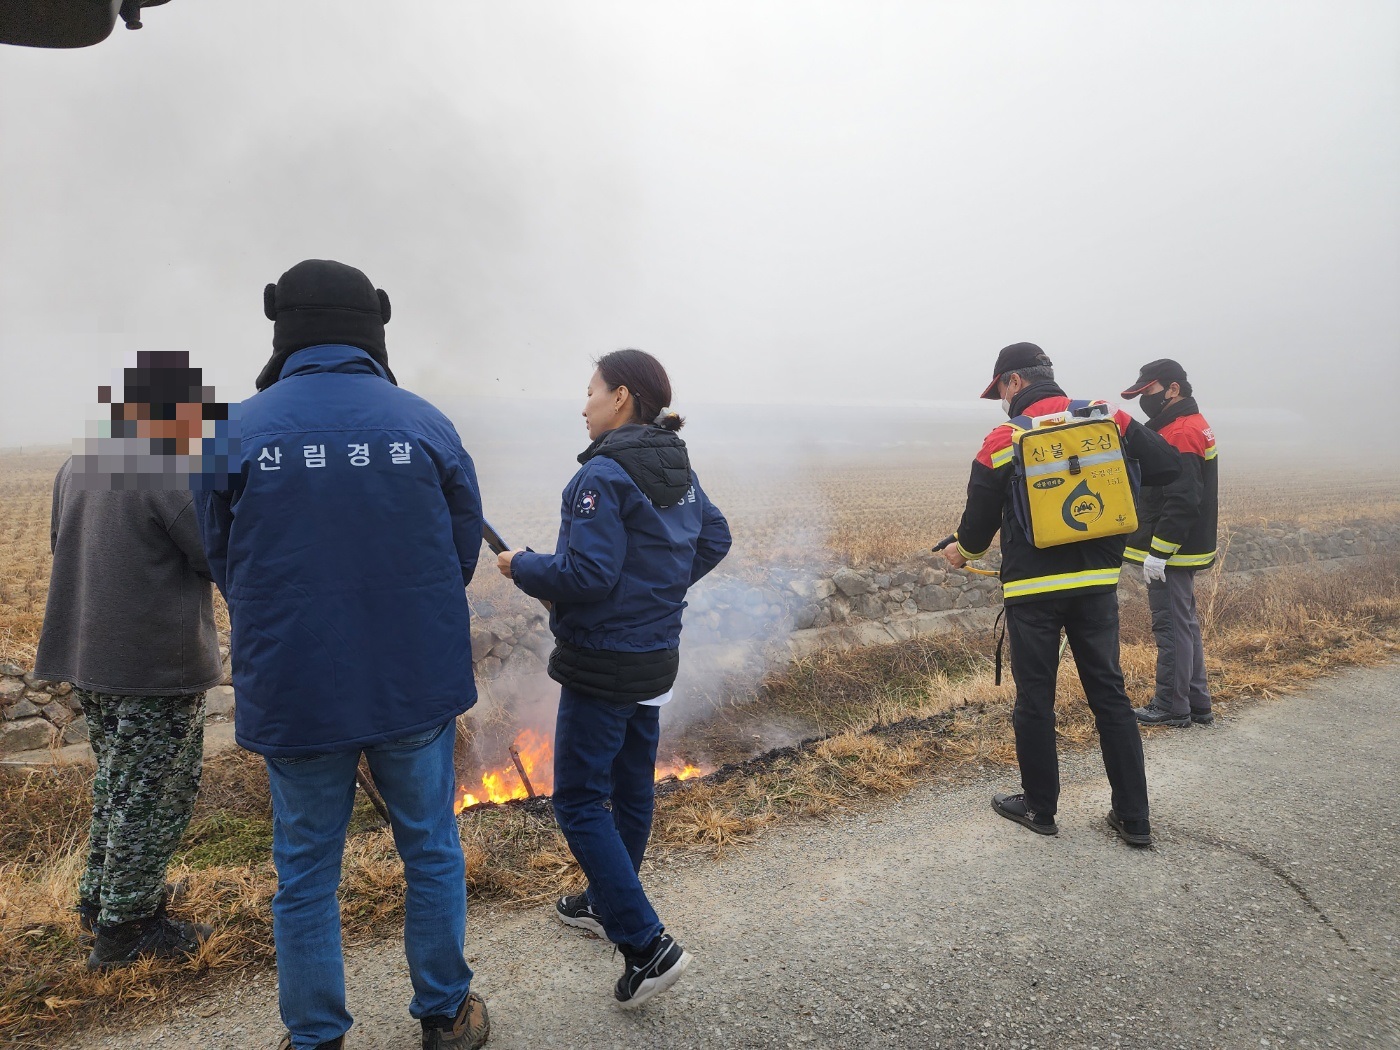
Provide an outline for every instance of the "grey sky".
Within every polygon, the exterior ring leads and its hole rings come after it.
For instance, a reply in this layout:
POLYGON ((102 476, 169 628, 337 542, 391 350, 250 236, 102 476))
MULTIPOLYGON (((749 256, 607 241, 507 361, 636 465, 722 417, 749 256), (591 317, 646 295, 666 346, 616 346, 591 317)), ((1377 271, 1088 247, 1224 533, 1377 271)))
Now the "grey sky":
POLYGON ((261 315, 261 287, 304 256, 333 257, 363 268, 394 300, 389 356, 402 383, 429 396, 579 396, 593 355, 625 344, 651 349, 671 368, 680 406, 701 401, 849 403, 976 398, 998 347, 1023 338, 1043 344, 1074 394, 1114 396, 1149 358, 1178 356, 1208 403, 1253 412, 1305 405, 1379 410, 1400 369, 1400 5, 1388 2, 1138 4, 1046 2, 486 3, 453 0, 396 5, 350 0, 180 0, 149 12, 145 29, 75 53, 0 48, 0 352, 9 386, 0 415, 0 446, 68 440, 123 350, 190 348, 231 398, 245 396, 269 351, 271 325, 261 315))

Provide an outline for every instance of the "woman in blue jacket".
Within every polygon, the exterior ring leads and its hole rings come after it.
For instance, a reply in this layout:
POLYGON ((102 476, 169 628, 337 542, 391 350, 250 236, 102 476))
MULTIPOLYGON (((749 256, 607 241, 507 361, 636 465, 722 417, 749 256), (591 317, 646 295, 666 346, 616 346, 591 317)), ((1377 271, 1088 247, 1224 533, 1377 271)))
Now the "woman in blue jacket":
POLYGON ((554 555, 512 550, 498 555, 499 570, 528 595, 553 603, 551 627, 556 639, 548 673, 562 685, 556 729, 553 803, 557 820, 590 885, 585 893, 562 898, 556 906, 560 921, 604 935, 620 947, 627 962, 614 994, 625 1009, 635 1007, 675 984, 691 958, 667 932, 644 893, 638 875, 651 828, 660 706, 669 700, 679 664, 679 638, 686 591, 723 559, 732 544, 727 521, 700 488, 678 432, 684 421, 670 409, 671 386, 663 366, 649 354, 628 348, 602 356, 589 383, 583 414, 592 443, 578 458, 582 466, 563 492, 561 527, 554 555))

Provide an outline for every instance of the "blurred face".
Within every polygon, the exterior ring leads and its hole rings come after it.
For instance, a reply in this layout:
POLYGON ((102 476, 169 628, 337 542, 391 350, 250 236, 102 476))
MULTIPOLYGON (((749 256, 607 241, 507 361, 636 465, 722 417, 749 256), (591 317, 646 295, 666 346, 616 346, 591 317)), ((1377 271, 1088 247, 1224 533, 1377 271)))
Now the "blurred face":
POLYGON ((587 397, 582 414, 584 418, 590 440, 596 440, 613 429, 632 421, 634 410, 633 398, 625 386, 609 389, 599 370, 595 370, 588 384, 587 397))
POLYGON ((196 451, 203 432, 203 419, 204 405, 200 403, 177 403, 174 407, 174 418, 152 418, 153 415, 167 415, 164 408, 154 412, 151 405, 143 403, 122 403, 122 418, 136 421, 136 434, 141 439, 177 439, 181 453, 189 454, 196 451))

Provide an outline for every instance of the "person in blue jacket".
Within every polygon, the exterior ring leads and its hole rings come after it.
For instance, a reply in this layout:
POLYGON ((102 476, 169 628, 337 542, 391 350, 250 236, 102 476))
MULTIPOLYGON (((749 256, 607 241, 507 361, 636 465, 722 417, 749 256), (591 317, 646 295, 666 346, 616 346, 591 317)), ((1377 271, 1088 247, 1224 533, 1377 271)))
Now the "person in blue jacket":
POLYGON ((387 360, 383 329, 390 316, 389 298, 357 269, 332 261, 307 260, 265 290, 265 312, 274 322, 273 356, 257 380, 258 393, 237 408, 242 441, 226 487, 196 494, 196 506, 212 576, 229 605, 237 742, 266 758, 273 805, 273 855, 279 879, 272 910, 285 1049, 340 1048, 353 1019, 346 1008, 337 887, 362 752, 389 811, 396 845, 406 869, 405 946, 414 992, 409 1012, 421 1022, 424 1050, 463 1050, 483 1045, 490 1029, 484 1002, 470 990, 472 974, 464 955, 466 908, 464 860, 453 810, 455 718, 476 702, 465 586, 475 571, 484 527, 474 466, 450 421, 427 401, 398 387, 387 360))
POLYGON ((679 664, 679 642, 686 591, 724 558, 732 544, 728 524, 700 487, 678 432, 684 421, 669 408, 672 388, 663 366, 650 354, 628 348, 602 356, 590 381, 583 414, 592 443, 578 458, 582 466, 563 492, 561 527, 554 555, 509 550, 498 555, 498 568, 525 593, 552 603, 551 625, 556 641, 548 672, 561 686, 554 750, 554 809, 559 825, 589 883, 586 892, 560 898, 556 911, 562 922, 608 936, 624 953, 625 967, 613 993, 623 1008, 634 1008, 675 984, 691 958, 664 928, 640 884, 639 872, 651 829, 660 706, 670 699, 679 664))

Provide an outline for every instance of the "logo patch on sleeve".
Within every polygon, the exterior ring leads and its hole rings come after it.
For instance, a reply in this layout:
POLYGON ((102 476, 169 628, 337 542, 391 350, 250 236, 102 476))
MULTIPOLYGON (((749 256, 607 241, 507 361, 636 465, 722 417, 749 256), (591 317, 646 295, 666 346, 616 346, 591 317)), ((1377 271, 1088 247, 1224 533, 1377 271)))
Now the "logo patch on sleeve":
POLYGON ((596 515, 600 499, 599 493, 595 490, 586 489, 579 494, 575 509, 576 517, 590 518, 596 515))

